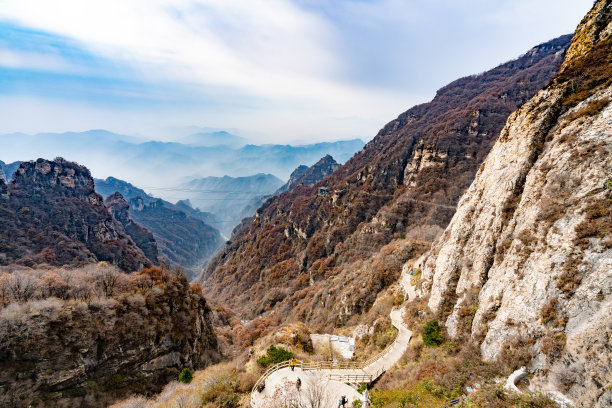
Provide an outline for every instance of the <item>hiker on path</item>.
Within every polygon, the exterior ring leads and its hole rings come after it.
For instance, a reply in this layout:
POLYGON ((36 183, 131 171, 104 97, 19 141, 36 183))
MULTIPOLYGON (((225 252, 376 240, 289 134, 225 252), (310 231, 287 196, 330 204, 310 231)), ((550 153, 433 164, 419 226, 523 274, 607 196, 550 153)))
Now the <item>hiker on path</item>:
POLYGON ((291 371, 294 371, 295 365, 296 367, 297 360, 294 358, 293 358, 290 363, 291 371))

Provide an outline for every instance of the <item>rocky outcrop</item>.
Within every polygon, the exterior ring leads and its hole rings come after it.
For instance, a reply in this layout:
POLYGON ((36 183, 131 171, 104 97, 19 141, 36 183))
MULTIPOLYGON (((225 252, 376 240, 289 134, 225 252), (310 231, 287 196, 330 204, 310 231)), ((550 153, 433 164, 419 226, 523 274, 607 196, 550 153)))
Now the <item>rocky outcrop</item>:
POLYGON ((388 124, 353 158, 314 186, 300 185, 263 203, 252 221, 245 223, 205 271, 202 277, 207 295, 239 312, 243 318, 253 318, 268 310, 273 314, 321 324, 321 330, 346 323, 353 316, 369 310, 377 294, 399 278, 401 267, 380 252, 387 245, 398 247, 396 260, 415 255, 441 233, 453 216, 456 204, 472 181, 479 167, 499 135, 509 115, 542 88, 559 69, 571 37, 564 36, 533 48, 521 57, 481 74, 459 79, 439 90, 431 102, 413 107, 388 124), (319 187, 326 187, 328 194, 319 194, 319 187))
MULTIPOLYGON (((78 299, 62 300, 55 297, 0 306, 0 407, 108 407, 113 401, 134 393, 149 395, 160 391, 166 383, 177 378, 183 367, 201 368, 219 359, 216 337, 212 329, 211 314, 198 286, 191 287, 185 275, 165 269, 152 268, 133 275, 107 296, 82 297, 78 299)), ((101 279, 112 278, 112 270, 74 270, 70 275, 70 285, 79 285, 93 275, 101 279)), ((54 276, 55 272, 47 272, 43 279, 54 276)))
POLYGON ((455 339, 467 334, 480 342, 483 357, 494 361, 505 349, 515 347, 518 338, 527 345, 517 351, 533 357, 528 368, 533 375, 532 386, 547 391, 564 392, 581 407, 601 407, 612 384, 612 108, 612 34, 611 1, 599 0, 579 26, 560 72, 547 87, 512 115, 469 189, 462 198, 451 223, 432 249, 423 272, 423 295, 429 296, 428 307, 443 317, 449 335, 455 339), (473 318, 468 309, 477 310, 473 318))
POLYGON ((137 270, 151 263, 125 232, 124 228, 112 216, 104 206, 101 198, 94 190, 93 180, 87 168, 60 158, 53 161, 39 159, 35 162, 25 162, 21 164, 8 188, 9 196, 0 208, 0 222, 2 226, 0 233, 0 265, 16 263, 28 266, 35 266, 40 264, 57 265, 78 265, 105 260, 127 271, 137 270))
POLYGON ((2 161, 0 161, 0 179, 6 181, 4 182, 8 184, 12 179, 15 172, 21 163, 20 161, 13 162, 7 164, 2 161))
POLYGON ((292 186, 295 186, 300 178, 304 173, 308 171, 309 167, 305 165, 300 165, 292 172, 287 183, 279 188, 274 194, 277 195, 290 190, 292 186))
POLYGON ((293 189, 299 185, 312 186, 325 178, 341 167, 333 158, 331 155, 327 155, 310 167, 302 165, 297 168, 291 175, 287 183, 277 190, 274 194, 277 195, 293 189))
POLYGON ((104 204, 116 220, 122 224, 126 232, 152 263, 158 264, 158 251, 156 242, 153 234, 145 228, 131 220, 129 216, 129 205, 118 191, 104 199, 104 204))

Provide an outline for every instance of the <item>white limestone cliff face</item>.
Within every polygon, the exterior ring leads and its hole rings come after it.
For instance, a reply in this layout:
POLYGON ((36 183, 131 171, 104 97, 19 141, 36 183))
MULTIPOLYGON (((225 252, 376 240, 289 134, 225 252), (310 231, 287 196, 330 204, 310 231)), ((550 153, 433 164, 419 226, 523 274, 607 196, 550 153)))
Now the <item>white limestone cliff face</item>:
MULTIPOLYGON (((605 407, 612 398, 609 391, 612 386, 612 234, 610 227, 612 198, 612 87, 601 86, 587 98, 565 112, 562 107, 571 83, 562 83, 548 87, 511 115, 497 142, 481 167, 473 183, 461 200, 451 223, 429 253, 423 272, 423 292, 429 299, 428 307, 443 316, 449 336, 456 338, 466 334, 480 342, 483 358, 494 361, 502 349, 517 338, 526 339, 530 345, 524 352, 534 356, 528 369, 533 374, 532 385, 543 391, 562 391, 582 407, 605 407), (477 307, 469 333, 461 333, 462 307, 477 307)), ((612 36, 611 2, 600 0, 579 26, 565 63, 565 68, 612 36)))

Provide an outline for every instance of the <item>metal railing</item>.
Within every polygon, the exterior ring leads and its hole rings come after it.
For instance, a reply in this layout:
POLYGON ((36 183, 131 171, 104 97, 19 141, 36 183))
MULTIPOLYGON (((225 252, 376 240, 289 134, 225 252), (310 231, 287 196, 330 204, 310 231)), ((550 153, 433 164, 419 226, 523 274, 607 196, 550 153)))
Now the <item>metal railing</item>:
MULTIPOLYGON (((376 362, 382 359, 394 349, 399 343, 400 333, 403 327, 398 327, 392 319, 392 325, 398 329, 398 334, 392 344, 387 347, 386 349, 365 361, 361 362, 328 361, 320 362, 305 362, 300 360, 296 360, 295 367, 299 367, 304 371, 341 370, 352 370, 361 371, 364 373, 336 372, 331 372, 327 375, 329 380, 334 380, 350 384, 371 383, 383 374, 387 369, 383 366, 374 373, 368 374, 364 370, 376 362)), ((265 386, 265 381, 270 375, 279 370, 291 366, 290 360, 289 360, 270 366, 258 380, 252 389, 251 393, 250 404, 252 408, 254 408, 253 399, 254 394, 262 384, 265 386)))

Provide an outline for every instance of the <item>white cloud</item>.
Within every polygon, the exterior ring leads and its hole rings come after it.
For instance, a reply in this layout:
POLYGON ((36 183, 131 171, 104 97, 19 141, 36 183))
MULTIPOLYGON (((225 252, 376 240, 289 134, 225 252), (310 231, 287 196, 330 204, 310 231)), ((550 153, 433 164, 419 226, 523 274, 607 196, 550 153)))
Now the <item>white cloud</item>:
POLYGON ((0 48, 0 66, 5 68, 20 69, 35 70, 55 72, 67 72, 72 73, 77 72, 72 64, 60 56, 48 54, 0 48))
MULTIPOLYGON (((169 85, 173 86, 168 101, 185 100, 181 106, 156 106, 145 112, 141 106, 100 107, 79 105, 79 100, 48 103, 44 99, 35 104, 38 113, 49 121, 25 122, 12 130, 48 126, 59 131, 103 127, 118 131, 144 132, 143 124, 212 126, 245 128, 258 133, 272 135, 276 141, 302 138, 372 137, 383 124, 415 103, 425 101, 441 85, 460 76, 483 71, 518 55, 537 43, 571 31, 592 2, 587 0, 418 0, 93 0, 0 0, 0 19, 14 22, 21 26, 65 36, 93 54, 129 67, 129 81, 136 75, 153 88, 136 90, 162 100, 169 85), (76 110, 64 114, 61 106, 76 110)), ((72 66, 60 56, 37 54, 3 50, 0 56, 2 66, 72 72, 85 68, 77 63, 72 66)), ((3 101, 13 113, 32 105, 32 101, 11 103, 8 98, 3 101)))
POLYGON ((153 79, 160 78, 211 85, 234 87, 258 95, 283 96, 314 96, 326 89, 350 95, 353 91, 327 79, 338 67, 339 62, 326 46, 331 40, 331 29, 326 22, 284 0, 252 0, 239 2, 230 0, 131 0, 86 1, 82 0, 58 0, 51 2, 44 0, 5 0, 2 5, 2 15, 23 25, 66 36, 80 41, 86 48, 100 55, 129 62, 153 79))

